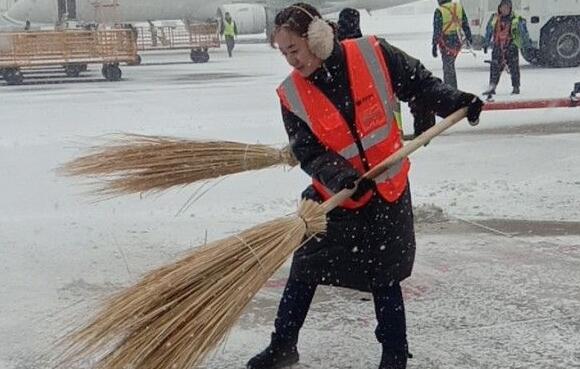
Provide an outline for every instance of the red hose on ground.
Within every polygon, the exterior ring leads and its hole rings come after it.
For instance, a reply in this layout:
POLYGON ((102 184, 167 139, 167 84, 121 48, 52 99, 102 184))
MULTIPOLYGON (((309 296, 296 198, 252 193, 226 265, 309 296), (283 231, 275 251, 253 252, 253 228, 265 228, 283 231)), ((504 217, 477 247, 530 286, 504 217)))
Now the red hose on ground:
POLYGON ((499 110, 507 110, 528 109, 551 108, 563 108, 580 107, 580 101, 569 98, 551 99, 525 100, 521 101, 492 102, 486 102, 482 109, 488 111, 499 110))

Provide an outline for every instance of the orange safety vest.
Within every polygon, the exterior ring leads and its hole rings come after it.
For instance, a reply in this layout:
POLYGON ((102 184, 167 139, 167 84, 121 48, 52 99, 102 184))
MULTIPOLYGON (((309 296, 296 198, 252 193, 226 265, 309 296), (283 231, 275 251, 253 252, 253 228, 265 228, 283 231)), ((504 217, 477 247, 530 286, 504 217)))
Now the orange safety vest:
MULTIPOLYGON (((396 120, 395 111, 397 102, 393 90, 390 74, 377 39, 373 36, 342 41, 345 52, 351 91, 355 106, 356 128, 366 155, 368 165, 371 169, 403 146, 402 134, 396 120)), ((366 170, 356 143, 348 124, 340 112, 324 94, 310 81, 300 75, 297 71, 293 71, 279 87, 277 91, 283 105, 306 123, 317 138, 329 149, 344 157, 362 175, 366 170)), ((394 202, 400 197, 407 185, 407 176, 410 166, 408 159, 404 159, 391 167, 382 175, 375 179, 379 195, 387 201, 394 202)), ((369 191, 357 201, 349 199, 340 206, 350 209, 362 207, 370 201, 373 192, 369 191)), ((325 201, 335 194, 313 177, 313 186, 325 201)))

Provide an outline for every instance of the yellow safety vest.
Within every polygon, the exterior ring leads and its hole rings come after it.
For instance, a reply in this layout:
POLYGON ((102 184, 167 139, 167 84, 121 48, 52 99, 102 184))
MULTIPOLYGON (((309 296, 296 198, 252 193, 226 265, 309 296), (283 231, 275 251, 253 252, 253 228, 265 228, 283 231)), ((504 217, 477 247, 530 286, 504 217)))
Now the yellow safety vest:
POLYGON ((229 36, 234 37, 235 35, 235 24, 233 20, 230 22, 224 20, 224 31, 223 35, 225 36, 229 36))
POLYGON ((395 106, 393 107, 394 111, 395 119, 396 121, 400 131, 402 136, 403 129, 403 125, 401 109, 401 103, 396 97, 395 100, 395 106))
POLYGON ((440 6, 439 8, 442 15, 443 33, 447 35, 459 33, 461 29, 463 17, 463 9, 461 5, 457 3, 447 3, 440 6))

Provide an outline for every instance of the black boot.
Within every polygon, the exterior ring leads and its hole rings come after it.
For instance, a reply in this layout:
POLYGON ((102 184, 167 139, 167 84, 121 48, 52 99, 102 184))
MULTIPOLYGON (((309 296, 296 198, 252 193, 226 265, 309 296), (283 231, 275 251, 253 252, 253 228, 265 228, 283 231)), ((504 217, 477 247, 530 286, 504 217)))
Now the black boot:
POLYGON ((389 349, 383 349, 381 361, 379 369, 407 369, 407 364, 408 352, 389 349))
POLYGON ((249 360, 246 366, 246 369, 277 369, 286 368, 298 362, 299 360, 299 356, 295 342, 283 342, 276 337, 273 333, 270 345, 264 350, 249 360))
POLYGON ((518 86, 514 86, 516 87, 513 87, 512 95, 516 95, 520 94, 520 88, 518 86))

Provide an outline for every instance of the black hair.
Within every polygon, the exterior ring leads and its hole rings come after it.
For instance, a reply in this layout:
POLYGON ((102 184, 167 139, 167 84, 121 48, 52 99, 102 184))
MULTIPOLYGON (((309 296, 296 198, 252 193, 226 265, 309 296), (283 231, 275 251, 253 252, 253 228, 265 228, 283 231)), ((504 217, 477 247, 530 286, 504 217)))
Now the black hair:
POLYGON ((323 18, 319 12, 313 5, 300 2, 287 7, 279 12, 276 16, 274 22, 274 28, 270 37, 270 43, 272 47, 275 47, 274 39, 278 31, 283 28, 293 32, 303 37, 306 37, 310 24, 315 17, 323 18))
POLYGON ((510 15, 513 11, 513 5, 511 0, 501 0, 499 5, 498 6, 498 13, 500 13, 502 4, 503 5, 508 5, 510 8, 510 15))

